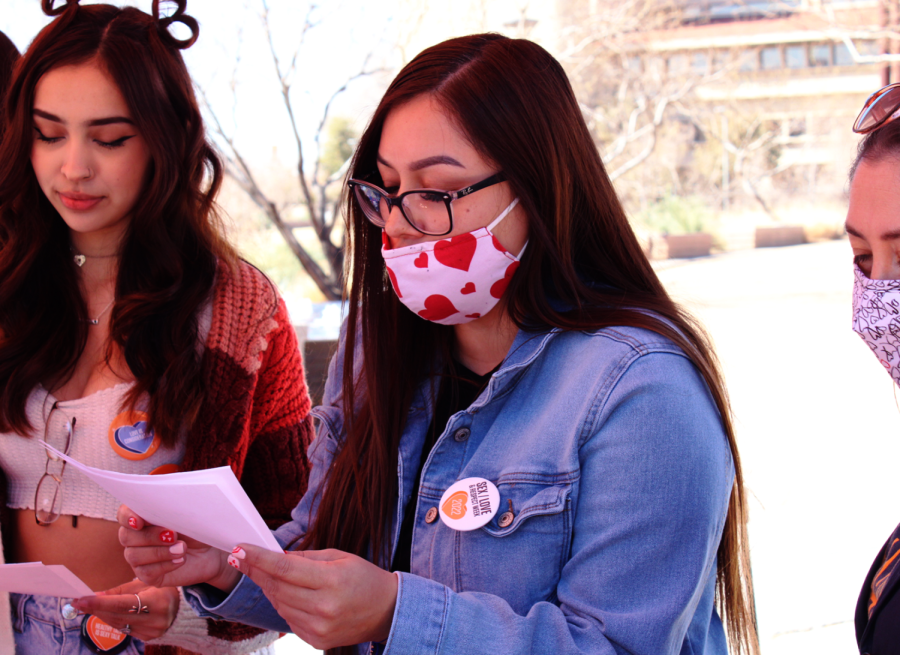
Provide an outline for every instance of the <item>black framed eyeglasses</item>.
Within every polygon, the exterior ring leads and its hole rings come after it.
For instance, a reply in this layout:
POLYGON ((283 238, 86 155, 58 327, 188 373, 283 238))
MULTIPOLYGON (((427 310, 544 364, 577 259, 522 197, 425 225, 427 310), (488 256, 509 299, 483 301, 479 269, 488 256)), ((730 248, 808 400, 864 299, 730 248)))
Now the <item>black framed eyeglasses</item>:
MULTIPOLYGON (((47 458, 45 466, 45 472, 40 479, 35 491, 35 518, 37 525, 48 526, 59 518, 62 508, 62 477, 67 463, 49 450, 45 450, 47 458)), ((45 422, 44 442, 53 445, 51 438, 59 435, 62 439, 59 450, 64 454, 68 454, 74 433, 76 420, 74 416, 70 419, 58 406, 59 401, 55 401, 52 406, 45 422), (62 423, 54 423, 54 418, 62 419, 62 423)))
POLYGON ((882 88, 872 94, 866 101, 853 126, 853 132, 860 134, 867 134, 888 124, 898 117, 898 109, 900 109, 900 83, 893 83, 882 88))
POLYGON ((433 236, 445 236, 453 230, 452 202, 483 189, 505 181, 505 174, 501 171, 479 182, 456 191, 448 191, 432 189, 415 189, 394 196, 376 185, 362 180, 350 179, 347 184, 354 190, 355 196, 364 214, 371 223, 381 228, 384 227, 393 208, 398 207, 406 221, 415 229, 423 234, 433 236))

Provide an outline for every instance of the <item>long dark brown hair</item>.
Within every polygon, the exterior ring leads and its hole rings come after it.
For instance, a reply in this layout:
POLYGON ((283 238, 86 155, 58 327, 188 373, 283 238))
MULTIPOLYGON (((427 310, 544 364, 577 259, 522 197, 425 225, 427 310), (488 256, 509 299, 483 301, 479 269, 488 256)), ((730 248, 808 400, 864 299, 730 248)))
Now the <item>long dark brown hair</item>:
MULTIPOLYGON (((743 480, 726 391, 713 350, 702 328, 669 298, 638 243, 590 136, 563 68, 535 43, 486 33, 448 40, 421 53, 395 77, 361 138, 351 168, 352 178, 377 174, 376 159, 384 121, 392 110, 425 93, 434 98, 479 152, 505 173, 529 220, 529 246, 505 296, 507 310, 519 329, 593 330, 618 324, 646 328, 667 337, 684 351, 704 377, 720 413, 736 471, 724 532, 718 551, 717 599, 734 652, 757 653, 758 647, 747 541, 743 480)), ((302 546, 314 548, 334 547, 364 556, 371 552, 379 565, 389 567, 389 536, 386 529, 395 507, 398 443, 413 395, 438 355, 446 358, 452 344, 452 328, 423 321, 397 300, 384 269, 379 231, 371 226, 353 199, 347 196, 349 256, 347 273, 350 278, 343 384, 346 443, 335 460, 312 527, 302 546), (362 341, 362 373, 358 379, 353 376, 357 329, 362 341)))
POLYGON ((0 140, 2 140, 2 131, 3 99, 10 82, 14 65, 18 60, 20 56, 18 50, 11 40, 2 32, 0 32, 0 140))
POLYGON ((126 101, 135 124, 149 148, 151 161, 140 198, 133 208, 127 232, 120 247, 115 302, 110 321, 110 347, 120 348, 136 382, 126 399, 132 405, 144 392, 150 394, 150 423, 165 444, 173 444, 182 427, 190 427, 202 402, 197 310, 210 295, 219 259, 233 264, 236 255, 222 238, 213 201, 222 181, 222 166, 205 135, 200 113, 180 50, 193 44, 198 34, 198 22, 184 13, 186 0, 177 0, 173 15, 161 18, 157 0, 150 15, 132 7, 121 8, 102 4, 80 7, 75 0, 54 8, 54 0, 41 0, 44 12, 56 18, 40 32, 16 66, 6 102, 5 137, 0 147, 0 432, 29 433, 30 427, 24 410, 28 395, 39 382, 67 379, 86 345, 87 310, 79 288, 66 224, 43 194, 29 161, 34 134, 32 114, 36 85, 44 74, 57 67, 95 62, 114 80, 126 101), (188 26, 192 36, 179 42, 167 30, 174 21, 188 26))

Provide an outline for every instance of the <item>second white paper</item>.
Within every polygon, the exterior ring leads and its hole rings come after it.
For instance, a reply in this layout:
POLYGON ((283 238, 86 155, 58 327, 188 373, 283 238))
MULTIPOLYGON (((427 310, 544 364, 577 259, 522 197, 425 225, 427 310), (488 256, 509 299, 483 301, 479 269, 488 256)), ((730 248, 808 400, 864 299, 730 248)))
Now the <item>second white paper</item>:
POLYGON ((120 501, 149 523, 167 528, 227 552, 240 543, 256 545, 274 552, 283 552, 279 545, 229 467, 156 475, 134 475, 101 470, 81 463, 41 441, 46 448, 63 459, 120 501))
POLYGON ((47 595, 68 598, 79 598, 87 596, 93 596, 94 592, 81 580, 66 567, 62 565, 45 565, 39 561, 26 563, 6 564, 0 565, 0 591, 19 593, 24 594, 47 595))

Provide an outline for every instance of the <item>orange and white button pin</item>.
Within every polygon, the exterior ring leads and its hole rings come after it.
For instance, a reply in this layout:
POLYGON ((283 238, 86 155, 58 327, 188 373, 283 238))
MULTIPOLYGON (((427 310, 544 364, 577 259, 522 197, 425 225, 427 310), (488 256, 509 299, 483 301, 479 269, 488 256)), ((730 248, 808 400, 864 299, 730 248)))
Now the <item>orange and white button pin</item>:
POLYGON ((487 524, 497 512, 499 507, 499 492, 496 486, 488 480, 476 477, 461 480, 455 483, 444 492, 439 504, 439 512, 442 522, 449 527, 458 531, 469 531, 477 529, 487 524))
POLYGON ((121 652, 131 641, 128 635, 114 628, 92 615, 88 615, 83 621, 81 634, 83 642, 93 651, 99 653, 110 653, 110 655, 121 652))

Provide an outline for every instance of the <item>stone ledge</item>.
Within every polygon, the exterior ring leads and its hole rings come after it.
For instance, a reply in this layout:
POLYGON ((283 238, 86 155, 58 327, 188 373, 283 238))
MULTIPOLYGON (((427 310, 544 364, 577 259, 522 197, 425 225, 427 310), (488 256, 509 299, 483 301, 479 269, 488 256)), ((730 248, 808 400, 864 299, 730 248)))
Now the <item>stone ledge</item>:
POLYGON ((755 248, 770 247, 778 247, 803 244, 807 243, 804 226, 799 225, 787 225, 783 226, 757 227, 755 231, 755 248))
POLYGON ((712 245, 712 236, 708 233, 694 233, 678 235, 666 235, 650 238, 650 255, 652 259, 690 258, 708 256, 712 245))

